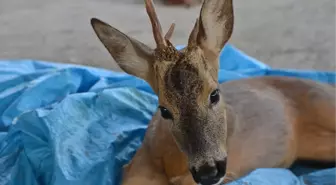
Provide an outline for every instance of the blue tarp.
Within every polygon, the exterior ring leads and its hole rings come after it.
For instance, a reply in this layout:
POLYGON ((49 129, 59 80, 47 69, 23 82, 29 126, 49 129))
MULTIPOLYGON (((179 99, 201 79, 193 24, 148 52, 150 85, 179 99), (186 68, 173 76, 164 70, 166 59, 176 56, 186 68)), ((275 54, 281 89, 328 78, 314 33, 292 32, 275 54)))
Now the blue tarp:
MULTIPOLYGON (((120 180, 121 166, 128 162, 141 143, 148 123, 157 107, 157 98, 146 82, 129 75, 96 68, 75 65, 29 60, 6 60, 0 62, 0 185, 117 185, 120 180)), ((335 72, 284 70, 274 69, 246 55, 231 45, 227 45, 221 53, 220 62, 219 81, 222 82, 234 79, 265 75, 281 75, 312 79, 335 84, 335 72)), ((232 183, 232 185, 244 184, 255 185, 290 185, 335 184, 335 168, 329 168, 306 173, 300 176, 294 175, 294 172, 286 169, 259 169, 239 181, 232 183)))

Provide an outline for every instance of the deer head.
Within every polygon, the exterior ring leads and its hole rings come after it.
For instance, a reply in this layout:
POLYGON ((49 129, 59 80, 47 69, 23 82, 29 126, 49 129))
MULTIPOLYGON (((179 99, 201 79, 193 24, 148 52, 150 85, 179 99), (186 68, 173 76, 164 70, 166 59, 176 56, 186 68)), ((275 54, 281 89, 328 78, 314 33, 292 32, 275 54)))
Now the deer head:
POLYGON ((159 98, 159 108, 163 119, 170 120, 170 126, 171 132, 178 146, 187 156, 190 169, 195 181, 204 184, 215 184, 225 175, 227 150, 227 126, 225 120, 225 106, 218 88, 218 69, 219 65, 218 58, 221 50, 231 36, 233 28, 233 13, 232 0, 204 0, 198 17, 188 39, 188 44, 183 50, 179 51, 169 41, 174 29, 174 23, 164 37, 152 0, 145 0, 147 13, 151 22, 153 34, 156 44, 155 50, 96 18, 91 19, 92 27, 100 40, 120 67, 125 72, 145 80, 152 88, 159 98))

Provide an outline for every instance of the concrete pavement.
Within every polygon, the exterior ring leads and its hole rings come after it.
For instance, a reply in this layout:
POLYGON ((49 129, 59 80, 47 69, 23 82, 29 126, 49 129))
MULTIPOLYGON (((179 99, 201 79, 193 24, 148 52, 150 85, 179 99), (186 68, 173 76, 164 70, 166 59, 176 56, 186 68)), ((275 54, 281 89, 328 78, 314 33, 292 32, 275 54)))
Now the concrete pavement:
MULTIPOLYGON (((27 58, 61 62, 77 63, 112 69, 118 69, 110 56, 94 34, 89 22, 91 17, 97 17, 128 34, 152 46, 154 45, 149 21, 144 8, 143 1, 129 0, 60 0, 56 1, 46 0, 0 0, 0 59, 15 58, 27 58)), ((335 0, 283 0, 279 1, 261 0, 234 0, 235 12, 235 27, 231 43, 251 56, 277 68, 315 69, 322 70, 335 70, 335 0)), ((188 10, 181 7, 165 7, 156 3, 159 16, 164 30, 167 30, 172 21, 176 23, 176 29, 172 40, 174 44, 185 44, 194 22, 199 12, 199 5, 188 10)))

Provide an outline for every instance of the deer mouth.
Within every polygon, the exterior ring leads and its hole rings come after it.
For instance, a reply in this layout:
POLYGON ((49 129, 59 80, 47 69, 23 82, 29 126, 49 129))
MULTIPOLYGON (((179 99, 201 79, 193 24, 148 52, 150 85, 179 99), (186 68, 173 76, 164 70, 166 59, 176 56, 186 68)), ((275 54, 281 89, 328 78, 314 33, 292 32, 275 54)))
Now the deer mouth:
POLYGON ((212 181, 206 181, 202 182, 202 180, 199 184, 198 182, 198 185, 221 185, 224 179, 224 177, 220 177, 222 178, 218 178, 217 180, 215 179, 210 180, 212 181))

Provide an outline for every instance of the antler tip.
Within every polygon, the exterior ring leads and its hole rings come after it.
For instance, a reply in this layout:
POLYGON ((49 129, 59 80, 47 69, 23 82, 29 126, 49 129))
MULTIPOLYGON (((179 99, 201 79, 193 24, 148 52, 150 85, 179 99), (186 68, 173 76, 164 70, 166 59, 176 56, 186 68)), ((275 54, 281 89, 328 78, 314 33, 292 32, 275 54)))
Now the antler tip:
POLYGON ((166 46, 166 43, 163 36, 162 35, 162 29, 154 7, 153 2, 152 0, 145 0, 146 8, 146 10, 152 25, 153 33, 154 38, 157 44, 157 47, 162 48, 166 46))
POLYGON ((175 23, 173 22, 167 32, 164 38, 167 40, 171 40, 169 39, 171 38, 175 28, 175 23))

